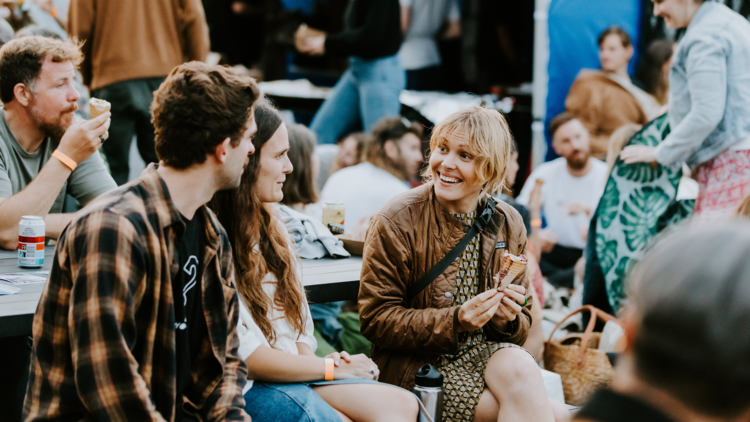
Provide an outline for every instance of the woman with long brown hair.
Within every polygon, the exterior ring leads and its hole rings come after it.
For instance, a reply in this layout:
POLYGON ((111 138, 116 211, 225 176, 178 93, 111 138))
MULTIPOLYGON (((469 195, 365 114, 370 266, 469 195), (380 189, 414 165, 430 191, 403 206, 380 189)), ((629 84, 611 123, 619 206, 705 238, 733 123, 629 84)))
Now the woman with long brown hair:
POLYGON ((277 216, 274 205, 283 198, 282 189, 286 176, 294 170, 287 156, 289 148, 288 134, 279 112, 267 104, 256 105, 254 113, 258 129, 253 141, 256 151, 250 158, 238 190, 219 192, 210 204, 229 235, 234 253, 237 286, 241 307, 241 320, 237 327, 240 338, 240 356, 247 362, 249 386, 245 387, 246 410, 255 421, 306 420, 416 421, 419 406, 411 393, 375 382, 379 375, 378 367, 364 355, 351 356, 343 351, 320 359, 313 354, 317 344, 313 334, 313 325, 308 304, 300 280, 301 270, 284 226, 277 216))

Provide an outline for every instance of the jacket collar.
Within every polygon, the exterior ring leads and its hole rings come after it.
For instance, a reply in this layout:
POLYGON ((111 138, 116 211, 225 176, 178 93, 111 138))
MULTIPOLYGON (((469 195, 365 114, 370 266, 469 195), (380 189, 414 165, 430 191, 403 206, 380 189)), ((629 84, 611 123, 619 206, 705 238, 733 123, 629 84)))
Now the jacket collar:
MULTIPOLYGON (((183 220, 182 216, 175 206, 172 200, 166 183, 157 171, 158 167, 158 163, 151 163, 143 172, 139 179, 139 183, 146 191, 151 200, 146 202, 148 214, 156 216, 158 225, 163 231, 171 227, 174 230, 177 237, 182 237, 186 228, 186 224, 183 220)), ((203 205, 197 210, 196 215, 200 215, 205 223, 207 246, 214 250, 218 250, 221 242, 219 234, 219 223, 215 216, 208 209, 206 205, 203 205)))

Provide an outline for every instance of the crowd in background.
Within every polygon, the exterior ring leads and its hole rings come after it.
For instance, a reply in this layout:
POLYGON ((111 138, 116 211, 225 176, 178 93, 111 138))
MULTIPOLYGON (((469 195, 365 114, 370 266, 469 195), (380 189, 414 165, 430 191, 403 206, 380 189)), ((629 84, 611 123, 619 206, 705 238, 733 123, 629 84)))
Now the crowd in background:
POLYGON ((0 244, 13 250, 21 215, 44 215, 48 238, 59 239, 54 266, 34 322, 33 349, 26 338, 2 340, 20 359, 7 389, 12 413, 50 421, 66 414, 106 419, 245 420, 292 420, 305 414, 313 420, 415 420, 420 409, 409 394, 386 384, 412 389, 417 368, 432 362, 445 377, 445 420, 571 420, 565 406, 546 397, 537 364, 543 360, 548 322, 587 303, 623 319, 627 341, 612 389, 597 393, 576 418, 608 422, 621 411, 633 420, 691 420, 695 415, 741 421, 748 417, 748 343, 738 330, 748 314, 747 265, 739 252, 748 246, 747 214, 750 195, 750 134, 744 119, 750 111, 750 24, 744 16, 750 2, 656 0, 643 3, 656 18, 644 35, 636 73, 628 72, 635 53, 632 35, 615 24, 598 35, 599 69, 582 69, 567 94, 562 114, 548 117, 553 159, 519 175, 518 150, 503 113, 483 106, 465 109, 430 127, 400 116, 402 90, 494 91, 531 80, 533 3, 480 0, 172 1, 36 0, 4 3, 0 25, 0 119, 0 244), (325 203, 342 203, 346 209, 345 234, 366 242, 359 301, 307 304, 298 258, 349 255, 321 222, 325 203), (250 74, 263 81, 301 76, 333 89, 306 126, 266 101, 250 74), (445 274, 414 298, 407 289, 476 225, 484 207, 499 200, 486 230, 476 235, 445 274), (498 269, 497 249, 528 258, 527 270, 501 293, 479 269, 498 269), (140 178, 130 181, 132 142, 148 167, 140 178), (172 319, 149 314, 144 303, 173 303, 172 319), (92 96, 112 103, 109 112, 92 119, 88 112, 92 96), (76 286, 95 286, 103 280, 115 281, 113 291, 82 290, 76 303, 76 286), (172 258, 178 270, 168 278, 155 269, 170 267, 172 258), (228 66, 204 64, 212 51, 228 66), (75 312, 75 325, 54 319, 75 312), (707 387, 714 373, 722 388, 707 387), (207 287, 194 289, 198 273, 207 287))

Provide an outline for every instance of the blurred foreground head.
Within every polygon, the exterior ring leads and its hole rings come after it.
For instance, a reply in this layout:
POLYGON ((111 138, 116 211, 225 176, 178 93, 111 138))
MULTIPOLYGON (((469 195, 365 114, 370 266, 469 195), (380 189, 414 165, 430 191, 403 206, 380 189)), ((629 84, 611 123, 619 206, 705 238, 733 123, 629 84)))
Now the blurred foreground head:
POLYGON ((746 258, 750 247, 750 223, 738 220, 727 224, 688 229, 666 240, 655 248, 637 267, 631 279, 631 300, 627 316, 629 351, 633 359, 635 375, 646 384, 675 399, 693 414, 713 417, 722 420, 747 420, 740 417, 750 417, 750 286, 750 260, 746 258))

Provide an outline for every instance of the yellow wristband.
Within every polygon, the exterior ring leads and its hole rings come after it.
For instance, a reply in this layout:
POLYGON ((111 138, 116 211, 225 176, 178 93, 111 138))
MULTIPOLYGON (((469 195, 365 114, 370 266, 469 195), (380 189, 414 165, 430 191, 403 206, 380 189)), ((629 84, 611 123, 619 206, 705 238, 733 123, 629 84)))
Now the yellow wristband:
POLYGON ((324 361, 325 361, 325 365, 324 380, 326 381, 330 381, 334 380, 334 359, 330 358, 325 358, 324 361))
POLYGON ((58 160, 72 171, 76 170, 77 164, 77 163, 66 155, 58 150, 54 150, 52 154, 52 156, 58 159, 58 160))

